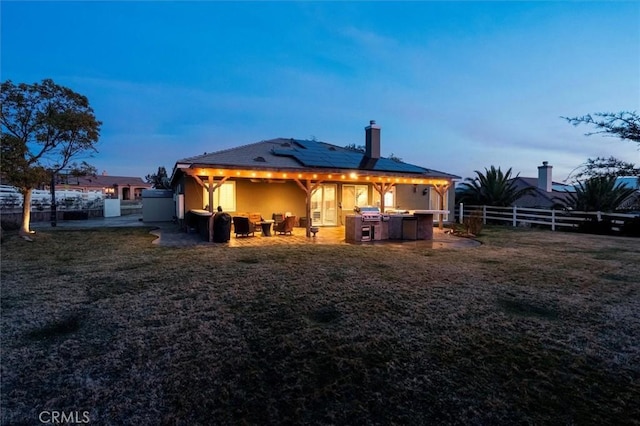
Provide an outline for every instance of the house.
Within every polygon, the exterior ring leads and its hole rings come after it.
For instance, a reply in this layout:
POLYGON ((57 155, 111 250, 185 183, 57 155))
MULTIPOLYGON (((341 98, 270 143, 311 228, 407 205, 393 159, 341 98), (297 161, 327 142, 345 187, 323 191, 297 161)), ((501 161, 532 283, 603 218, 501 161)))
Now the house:
POLYGON ((636 191, 628 197, 619 205, 619 209, 624 210, 629 210, 640 211, 640 176, 626 176, 624 177, 619 177, 616 179, 616 183, 627 188, 632 188, 636 191))
POLYGON ((574 186, 558 182, 554 182, 552 176, 552 166, 545 161, 538 168, 538 178, 522 177, 517 177, 513 179, 517 189, 534 188, 532 192, 518 199, 513 205, 519 207, 549 209, 560 207, 567 198, 569 193, 575 192, 574 186))
MULTIPOLYGON (((513 205, 518 207, 547 209, 560 208, 564 206, 565 202, 571 193, 575 193, 576 189, 574 185, 556 182, 552 181, 552 166, 545 161, 538 168, 538 178, 517 177, 512 180, 516 183, 517 190, 527 187, 535 188, 531 193, 520 198, 513 205)), ((640 183, 637 177, 617 177, 615 183, 626 187, 636 189, 636 192, 623 201, 619 208, 625 210, 634 210, 640 208, 640 183)))
POLYGON ((152 185, 143 181, 140 177, 116 176, 110 176, 104 170, 101 175, 93 175, 77 177, 69 175, 60 176, 56 186, 57 190, 65 189, 72 190, 79 190, 83 192, 87 192, 98 191, 103 193, 106 198, 116 198, 122 200, 141 200, 143 190, 152 188, 152 185))
POLYGON ((307 236, 310 223, 306 218, 311 218, 314 226, 344 226, 346 215, 354 213, 354 208, 366 205, 378 206, 382 211, 399 210, 442 209, 454 211, 454 181, 458 176, 380 156, 381 128, 373 120, 365 129, 365 153, 319 141, 282 138, 266 140, 234 148, 182 159, 175 164, 170 182, 176 195, 176 216, 181 220, 189 210, 207 209, 211 213, 218 205, 231 214, 238 212, 259 212, 264 219, 271 219, 274 213, 288 213, 307 223, 307 236))

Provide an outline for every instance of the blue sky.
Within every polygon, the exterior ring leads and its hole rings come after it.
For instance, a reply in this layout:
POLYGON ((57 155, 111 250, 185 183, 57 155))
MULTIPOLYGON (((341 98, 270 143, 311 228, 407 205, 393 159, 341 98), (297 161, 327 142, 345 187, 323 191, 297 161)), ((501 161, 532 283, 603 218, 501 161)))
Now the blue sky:
POLYGON ((1 2, 1 79, 30 83, 49 78, 87 96, 103 126, 97 154, 87 161, 112 175, 143 176, 164 165, 170 171, 178 159, 276 137, 313 138, 338 145, 364 144, 364 128, 372 118, 382 127, 382 154, 394 154, 407 162, 467 177, 493 164, 526 176, 537 176, 537 166, 547 160, 554 168, 554 180, 561 180, 588 158, 613 155, 628 162, 640 163, 638 144, 598 136, 584 137, 590 127, 573 127, 558 117, 605 111, 640 110, 640 3, 636 2, 314 2, 1 2))

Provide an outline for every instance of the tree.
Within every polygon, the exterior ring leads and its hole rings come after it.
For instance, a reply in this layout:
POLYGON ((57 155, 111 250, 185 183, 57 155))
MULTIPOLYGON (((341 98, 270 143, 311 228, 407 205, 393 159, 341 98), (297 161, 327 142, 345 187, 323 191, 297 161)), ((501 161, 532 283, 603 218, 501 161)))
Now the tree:
POLYGON ((145 182, 152 184, 155 189, 171 189, 170 183, 167 174, 167 172, 164 166, 160 166, 155 174, 150 174, 145 176, 145 182))
POLYGON ((402 162, 402 158, 398 157, 392 153, 391 153, 388 158, 389 159, 396 162, 402 162))
POLYGON ((588 136, 595 134, 603 134, 607 136, 617 137, 623 140, 629 140, 640 144, 640 116, 635 112, 630 112, 625 111, 616 113, 600 113, 588 114, 584 116, 571 118, 565 117, 561 117, 575 126, 582 124, 594 125, 598 131, 592 132, 585 134, 588 136))
POLYGON ((636 167, 634 164, 623 161, 612 156, 608 158, 600 157, 593 159, 589 158, 586 163, 581 165, 572 171, 568 178, 578 180, 585 178, 588 179, 598 177, 611 177, 638 176, 640 179, 640 167, 636 167))
POLYGON ((499 167, 498 169, 491 165, 490 169, 486 169, 484 174, 479 171, 475 171, 477 176, 474 178, 465 178, 466 182, 461 185, 461 190, 458 196, 459 202, 468 203, 478 205, 499 206, 503 207, 510 206, 517 200, 535 190, 529 187, 518 189, 515 180, 511 178, 511 167, 504 174, 499 167))
POLYGON ((624 201, 634 193, 635 189, 626 187, 620 183, 616 183, 616 177, 601 176, 591 178, 583 182, 580 182, 575 186, 576 192, 567 192, 567 197, 564 203, 565 207, 580 211, 601 211, 606 212, 616 210, 620 205, 624 201))
POLYGON ((354 143, 344 146, 345 150, 346 149, 358 152, 364 153, 365 151, 365 146, 363 145, 357 145, 354 143))
POLYGON ((20 233, 24 236, 31 233, 30 224, 31 192, 37 186, 50 180, 51 176, 68 167, 72 159, 85 152, 96 152, 95 145, 98 141, 101 122, 97 121, 86 97, 75 92, 70 89, 56 84, 50 79, 46 79, 39 83, 30 84, 21 83, 17 85, 9 80, 2 83, 0 98, 1 106, 0 121, 2 133, 1 138, 2 148, 1 173, 9 182, 19 188, 24 196, 23 207, 23 217, 20 233))

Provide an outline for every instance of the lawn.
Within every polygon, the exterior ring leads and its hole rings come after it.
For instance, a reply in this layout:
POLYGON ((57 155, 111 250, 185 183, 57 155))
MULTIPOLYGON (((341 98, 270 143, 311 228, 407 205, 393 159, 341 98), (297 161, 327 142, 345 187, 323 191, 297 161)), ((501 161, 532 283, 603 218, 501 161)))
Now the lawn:
POLYGON ((42 410, 87 413, 92 424, 262 424, 640 424, 640 241, 635 239, 504 228, 485 228, 480 247, 457 250, 414 249, 410 246, 311 245, 231 248, 222 245, 179 248, 156 247, 145 228, 54 231, 42 232, 32 244, 10 235, 1 247, 1 324, 2 424, 37 424, 42 410))

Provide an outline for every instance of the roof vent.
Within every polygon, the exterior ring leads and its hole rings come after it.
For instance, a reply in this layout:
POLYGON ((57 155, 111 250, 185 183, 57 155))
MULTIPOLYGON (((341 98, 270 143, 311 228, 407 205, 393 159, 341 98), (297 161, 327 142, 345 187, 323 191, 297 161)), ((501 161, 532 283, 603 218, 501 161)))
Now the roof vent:
POLYGON ((253 158, 253 161, 260 162, 266 162, 265 158, 261 156, 260 156, 253 158))

